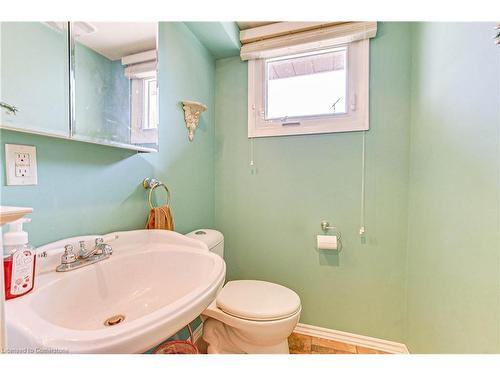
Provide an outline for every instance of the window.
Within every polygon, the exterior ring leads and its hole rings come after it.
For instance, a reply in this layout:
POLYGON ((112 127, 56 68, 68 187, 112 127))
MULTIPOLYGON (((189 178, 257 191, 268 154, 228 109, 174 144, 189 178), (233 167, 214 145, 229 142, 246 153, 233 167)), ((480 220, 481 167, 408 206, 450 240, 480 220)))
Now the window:
POLYGON ((157 85, 156 78, 149 78, 143 80, 143 112, 144 116, 142 128, 145 129, 157 129, 157 85))
POLYGON ((249 60, 248 68, 249 90, 248 125, 248 137, 259 137, 368 130, 368 93, 369 39, 363 39, 358 41, 312 51, 296 52, 282 56, 249 60))
POLYGON ((131 109, 130 113, 131 121, 131 142, 140 144, 153 143, 157 137, 158 117, 157 83, 156 72, 147 72, 145 77, 136 76, 130 80, 131 94, 131 109))
POLYGON ((331 50, 309 54, 284 57, 266 60, 266 70, 265 115, 265 120, 292 117, 310 117, 346 113, 346 61, 347 47, 331 50))

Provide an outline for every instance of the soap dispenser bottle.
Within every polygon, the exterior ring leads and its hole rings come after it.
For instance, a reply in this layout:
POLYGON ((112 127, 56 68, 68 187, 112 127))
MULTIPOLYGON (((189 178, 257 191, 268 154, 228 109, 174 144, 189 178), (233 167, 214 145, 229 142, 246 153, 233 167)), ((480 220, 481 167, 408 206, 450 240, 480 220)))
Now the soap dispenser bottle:
POLYGON ((5 296, 7 300, 25 295, 33 289, 34 285, 36 258, 36 250, 28 242, 28 233, 24 231, 22 227, 23 223, 32 221, 25 217, 9 223, 9 231, 3 235, 4 253, 4 262, 5 296))

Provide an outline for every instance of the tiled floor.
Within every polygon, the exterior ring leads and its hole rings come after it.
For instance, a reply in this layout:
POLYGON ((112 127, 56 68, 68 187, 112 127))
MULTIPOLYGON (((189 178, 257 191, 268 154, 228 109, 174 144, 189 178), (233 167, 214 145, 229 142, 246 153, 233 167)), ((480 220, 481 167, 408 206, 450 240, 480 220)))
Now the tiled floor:
MULTIPOLYGON (((369 348, 348 344, 341 342, 319 338, 301 334, 293 333, 288 339, 290 354, 388 354, 388 353, 369 348)), ((206 343, 200 338, 196 343, 200 353, 206 353, 206 343)))
POLYGON ((384 352, 369 348, 349 344, 337 341, 329 340, 296 333, 293 333, 288 339, 290 354, 389 354, 384 352))

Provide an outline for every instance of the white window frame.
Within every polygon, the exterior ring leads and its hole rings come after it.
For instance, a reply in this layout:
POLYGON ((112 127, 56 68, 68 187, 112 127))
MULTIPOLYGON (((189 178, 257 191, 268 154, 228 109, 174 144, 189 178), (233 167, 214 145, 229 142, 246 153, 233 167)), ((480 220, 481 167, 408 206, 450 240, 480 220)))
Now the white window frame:
MULTIPOLYGON (((265 119, 266 69, 266 61, 271 59, 253 59, 248 61, 248 138, 279 136, 359 131, 369 130, 369 38, 345 44, 339 45, 337 47, 347 47, 347 84, 346 113, 311 116, 290 117, 279 119, 265 119)), ((297 50, 289 55, 298 55, 297 50)), ((332 46, 324 49, 331 50, 332 46)), ((316 52, 314 51, 301 51, 305 52, 316 52)), ((318 49, 318 53, 323 51, 318 49)))

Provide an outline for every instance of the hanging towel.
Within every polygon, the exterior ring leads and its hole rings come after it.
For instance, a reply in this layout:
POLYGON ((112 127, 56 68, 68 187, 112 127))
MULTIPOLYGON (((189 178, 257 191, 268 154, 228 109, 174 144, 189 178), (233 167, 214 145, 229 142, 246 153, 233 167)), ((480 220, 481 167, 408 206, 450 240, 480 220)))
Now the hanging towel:
POLYGON ((146 225, 146 229, 161 229, 174 231, 174 225, 172 215, 169 207, 170 206, 166 205, 164 206, 151 208, 146 225))

